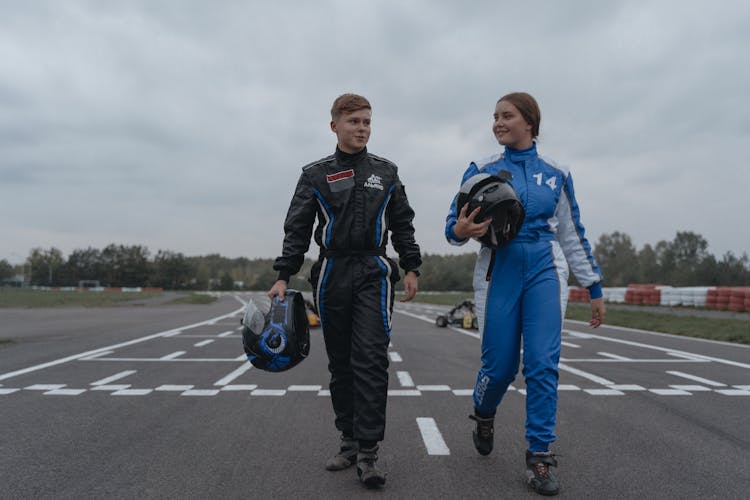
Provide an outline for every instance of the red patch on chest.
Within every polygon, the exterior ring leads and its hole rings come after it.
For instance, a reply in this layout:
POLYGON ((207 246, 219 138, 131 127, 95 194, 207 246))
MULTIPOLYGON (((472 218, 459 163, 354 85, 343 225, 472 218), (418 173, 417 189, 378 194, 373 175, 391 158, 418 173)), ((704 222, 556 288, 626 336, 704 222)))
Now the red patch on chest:
POLYGON ((348 169, 350 170, 343 171, 333 174, 327 175, 327 182, 332 183, 344 179, 353 177, 354 173, 353 169, 348 169))

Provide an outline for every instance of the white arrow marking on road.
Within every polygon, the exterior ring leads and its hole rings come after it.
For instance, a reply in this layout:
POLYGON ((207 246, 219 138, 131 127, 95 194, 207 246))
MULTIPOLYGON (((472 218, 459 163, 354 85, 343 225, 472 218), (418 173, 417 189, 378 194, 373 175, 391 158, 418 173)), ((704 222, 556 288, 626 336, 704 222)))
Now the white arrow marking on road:
POLYGON ((429 455, 450 455, 450 451, 437 427, 435 420, 432 418, 420 417, 416 419, 421 434, 429 455))

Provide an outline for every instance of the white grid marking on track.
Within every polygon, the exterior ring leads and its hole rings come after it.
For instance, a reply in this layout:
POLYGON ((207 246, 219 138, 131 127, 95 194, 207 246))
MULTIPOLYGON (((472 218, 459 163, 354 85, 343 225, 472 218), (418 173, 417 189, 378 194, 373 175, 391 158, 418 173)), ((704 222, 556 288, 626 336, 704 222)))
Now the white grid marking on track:
POLYGON ((100 380, 90 383, 90 385, 95 386, 102 386, 121 379, 136 373, 136 370, 126 370, 100 380))
POLYGON ((441 434, 434 419, 426 417, 418 417, 416 420, 418 426, 425 446, 429 455, 450 455, 450 451, 441 434))
POLYGON ((400 384, 403 387, 414 387, 414 383, 410 375, 407 371, 397 371, 396 374, 400 384))
POLYGON ((677 371, 667 371, 668 374, 702 383, 710 386, 717 387, 725 387, 726 384, 710 380, 697 376, 677 371))

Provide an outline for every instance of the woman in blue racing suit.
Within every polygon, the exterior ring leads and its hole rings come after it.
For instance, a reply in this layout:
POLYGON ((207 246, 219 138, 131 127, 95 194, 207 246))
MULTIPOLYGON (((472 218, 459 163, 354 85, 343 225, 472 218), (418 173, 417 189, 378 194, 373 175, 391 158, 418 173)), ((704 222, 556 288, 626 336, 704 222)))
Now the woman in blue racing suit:
MULTIPOLYGON (((548 468, 558 464, 549 447, 555 439, 554 432, 557 404, 558 365, 561 348, 561 333, 567 302, 568 265, 581 285, 590 291, 592 314, 590 326, 597 327, 603 322, 605 314, 601 285, 602 277, 585 236, 568 168, 537 154, 536 141, 542 116, 536 101, 530 94, 518 92, 505 95, 496 104, 492 131, 505 151, 480 161, 472 162, 463 176, 462 184, 479 172, 494 175, 504 170, 513 175, 509 181, 524 206, 526 217, 518 234, 512 241, 495 249, 483 245, 478 254, 473 279, 482 345, 481 364, 473 393, 474 415, 470 417, 478 423, 472 437, 479 454, 487 455, 492 451, 495 411, 518 372, 521 350, 523 354, 523 373, 526 384, 526 438, 529 445, 526 455, 528 483, 538 494, 555 495, 559 489, 558 481, 548 468)), ((479 208, 467 214, 468 202, 458 213, 454 197, 444 232, 450 244, 462 245, 472 238, 479 238, 487 231, 491 220, 475 221, 479 208)))

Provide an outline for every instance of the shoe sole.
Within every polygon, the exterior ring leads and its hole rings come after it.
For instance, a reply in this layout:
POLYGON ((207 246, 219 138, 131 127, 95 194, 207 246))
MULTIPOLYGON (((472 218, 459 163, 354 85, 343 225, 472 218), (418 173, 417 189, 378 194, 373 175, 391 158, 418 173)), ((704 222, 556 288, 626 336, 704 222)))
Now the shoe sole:
POLYGON ((545 491, 541 491, 537 489, 530 485, 529 484, 529 489, 530 489, 536 493, 545 496, 555 496, 559 494, 559 490, 560 489, 549 492, 545 491))
POLYGON ((543 491, 539 489, 535 481, 531 480, 528 480, 527 483, 528 487, 533 491, 538 494, 545 496, 554 496, 559 494, 559 487, 555 490, 551 491, 543 491))
POLYGON ((384 485, 386 481, 385 476, 374 475, 365 479, 362 478, 362 471, 357 467, 357 473, 360 480, 367 488, 376 488, 384 485))
MULTIPOLYGON (((361 472, 360 475, 360 479, 364 485, 368 488, 376 488, 380 487, 384 485, 386 481, 385 477, 375 476, 364 479, 361 478, 361 472)), ((358 473, 360 472, 358 469, 358 473)))

